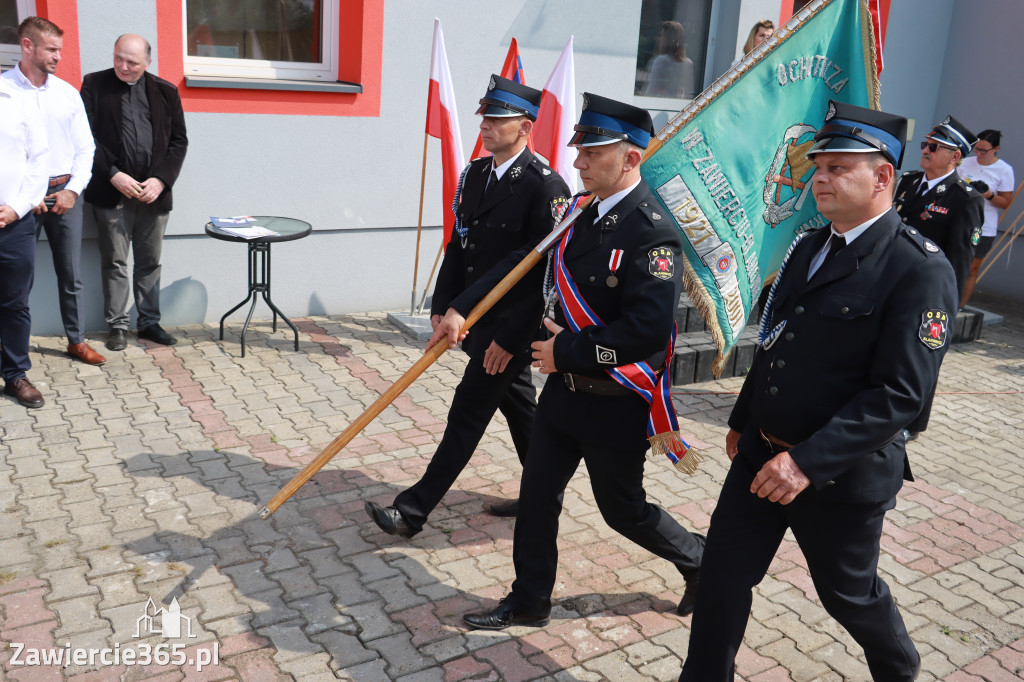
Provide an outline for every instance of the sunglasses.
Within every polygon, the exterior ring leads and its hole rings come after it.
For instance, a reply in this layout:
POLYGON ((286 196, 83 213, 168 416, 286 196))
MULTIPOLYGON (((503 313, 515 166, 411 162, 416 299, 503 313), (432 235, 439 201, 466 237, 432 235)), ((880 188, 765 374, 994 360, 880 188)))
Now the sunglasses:
POLYGON ((954 151, 953 148, 942 145, 935 142, 923 141, 925 142, 921 142, 921 150, 927 150, 931 152, 935 152, 939 149, 945 149, 950 151, 954 151))

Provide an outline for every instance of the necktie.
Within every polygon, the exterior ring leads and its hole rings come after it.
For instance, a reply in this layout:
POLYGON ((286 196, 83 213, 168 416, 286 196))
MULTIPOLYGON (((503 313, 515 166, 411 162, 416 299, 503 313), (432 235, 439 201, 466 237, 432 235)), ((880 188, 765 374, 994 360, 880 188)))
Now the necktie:
POLYGON ((928 190, 928 182, 926 179, 922 179, 916 193, 917 197, 922 197, 928 190))
POLYGON ((828 251, 818 268, 819 272, 832 260, 836 253, 846 245, 845 237, 833 234, 830 239, 828 251))
POLYGON ((492 167, 489 178, 487 186, 485 189, 485 191, 490 189, 498 183, 498 177, 495 169, 492 167))

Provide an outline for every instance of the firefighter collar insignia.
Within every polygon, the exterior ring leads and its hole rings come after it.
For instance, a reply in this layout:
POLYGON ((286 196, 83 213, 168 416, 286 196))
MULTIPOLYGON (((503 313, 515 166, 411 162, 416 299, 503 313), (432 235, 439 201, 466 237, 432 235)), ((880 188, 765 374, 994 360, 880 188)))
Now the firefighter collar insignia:
POLYGON ((943 183, 938 185, 935 189, 936 192, 940 194, 945 192, 946 190, 946 185, 943 183))
POLYGON ((551 170, 547 168, 543 168, 541 172, 542 172, 542 175, 546 176, 550 175, 552 171, 551 170))
POLYGON ((665 247, 658 247, 653 249, 649 253, 649 271, 651 275, 662 280, 668 280, 672 278, 674 274, 674 256, 671 250, 665 247))
POLYGON ((522 167, 515 164, 509 171, 510 176, 512 180, 518 180, 522 173, 522 167))
POLYGON ((930 309, 922 313, 922 319, 918 334, 919 340, 928 348, 932 350, 937 350, 943 347, 946 343, 949 326, 949 317, 947 313, 938 309, 930 309))
POLYGON ((931 241, 924 241, 924 247, 928 252, 936 253, 940 251, 939 247, 931 241))
POLYGON ((613 226, 617 224, 618 217, 619 217, 617 213, 611 212, 605 216, 604 220, 604 224, 609 224, 613 226))

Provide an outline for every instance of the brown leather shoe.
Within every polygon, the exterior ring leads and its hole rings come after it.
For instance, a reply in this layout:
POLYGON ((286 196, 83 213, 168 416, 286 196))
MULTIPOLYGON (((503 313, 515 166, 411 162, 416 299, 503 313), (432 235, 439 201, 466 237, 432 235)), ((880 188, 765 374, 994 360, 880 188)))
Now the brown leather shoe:
POLYGON ((43 406, 44 402, 42 395, 26 377, 22 377, 5 383, 4 393, 15 398, 21 405, 30 408, 37 408, 43 406))
POLYGON ((106 358, 98 353, 86 343, 84 342, 77 344, 68 344, 67 351, 68 355, 90 365, 101 365, 106 362, 106 358))

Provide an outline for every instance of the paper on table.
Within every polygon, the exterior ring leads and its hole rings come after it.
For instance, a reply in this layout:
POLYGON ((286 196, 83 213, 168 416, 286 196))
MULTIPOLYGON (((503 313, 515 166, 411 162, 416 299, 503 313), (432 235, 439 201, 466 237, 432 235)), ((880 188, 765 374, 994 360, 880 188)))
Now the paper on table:
POLYGON ((257 221, 251 216, 218 217, 211 216, 211 221, 217 228, 226 227, 250 225, 257 221))
POLYGON ((219 231, 223 232, 247 239, 253 239, 268 236, 275 236, 280 233, 268 229, 264 227, 255 225, 250 227, 218 227, 219 231))

